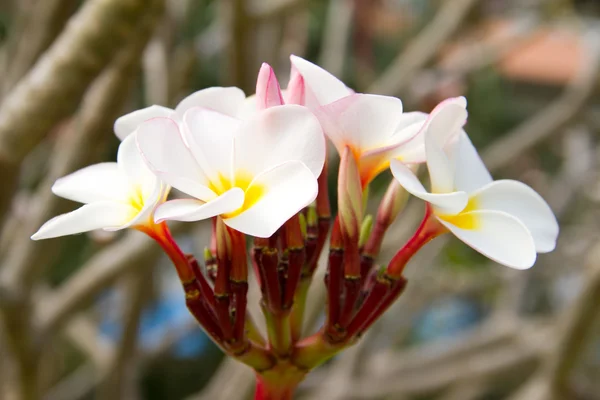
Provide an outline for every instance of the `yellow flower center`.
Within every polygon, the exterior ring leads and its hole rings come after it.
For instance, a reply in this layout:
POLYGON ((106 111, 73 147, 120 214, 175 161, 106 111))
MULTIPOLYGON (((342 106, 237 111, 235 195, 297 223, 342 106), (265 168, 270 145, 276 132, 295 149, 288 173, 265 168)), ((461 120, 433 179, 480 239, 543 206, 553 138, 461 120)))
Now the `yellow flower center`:
POLYGON ((470 198, 468 203, 464 210, 459 213, 455 215, 438 215, 438 217, 444 221, 449 223, 462 229, 469 230, 474 230, 479 228, 480 222, 476 216, 476 215, 469 213, 478 209, 478 201, 476 197, 470 198))
POLYGON ((254 178, 251 174, 243 170, 236 171, 232 180, 219 173, 219 174, 216 180, 210 180, 209 188, 214 191, 217 195, 221 195, 227 191, 235 187, 242 189, 244 192, 244 203, 240 208, 232 212, 221 215, 224 218, 231 218, 237 216, 251 207, 259 201, 262 196, 266 193, 266 187, 263 185, 255 184, 250 187, 250 184, 254 178))
POLYGON ((139 212, 140 211, 144 208, 145 203, 142 189, 140 185, 135 185, 130 193, 129 198, 129 204, 139 212))

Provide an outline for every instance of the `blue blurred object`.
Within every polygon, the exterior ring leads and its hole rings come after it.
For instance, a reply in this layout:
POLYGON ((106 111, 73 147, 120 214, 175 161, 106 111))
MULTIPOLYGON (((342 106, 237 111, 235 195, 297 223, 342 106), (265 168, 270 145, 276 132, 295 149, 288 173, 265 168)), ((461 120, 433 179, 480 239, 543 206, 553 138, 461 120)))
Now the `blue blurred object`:
MULTIPOLYGON (((166 274, 159 279, 161 287, 156 301, 144 310, 140 322, 139 330, 140 338, 140 346, 146 351, 151 351, 156 349, 160 346, 167 335, 178 337, 172 348, 172 356, 179 358, 195 358, 202 354, 210 344, 210 340, 202 330, 198 327, 187 309, 179 283, 173 274, 166 274)), ((112 290, 102 295, 98 302, 98 307, 102 309, 101 314, 103 318, 99 327, 101 335, 116 343, 120 338, 122 329, 120 318, 122 311, 122 297, 118 291, 112 290)))
POLYGON ((457 297, 447 297, 434 302, 428 307, 417 317, 413 327, 411 337, 414 342, 427 342, 445 338, 451 338, 477 324, 484 316, 480 305, 476 302, 468 299, 457 297))

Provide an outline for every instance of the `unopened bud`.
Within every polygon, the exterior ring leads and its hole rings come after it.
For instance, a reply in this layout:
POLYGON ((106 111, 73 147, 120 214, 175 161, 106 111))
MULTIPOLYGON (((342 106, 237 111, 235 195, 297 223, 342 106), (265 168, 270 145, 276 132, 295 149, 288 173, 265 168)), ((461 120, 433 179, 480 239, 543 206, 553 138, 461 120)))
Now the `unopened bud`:
POLYGON ((377 223, 386 227, 390 226, 399 214, 404 208, 408 199, 408 192, 401 186, 397 180, 392 179, 381 201, 377 215, 377 223))
POLYGON ((341 232, 342 236, 358 241, 360 230, 360 224, 362 223, 363 205, 362 199, 363 197, 362 189, 358 167, 353 154, 350 148, 346 147, 342 155, 339 168, 338 189, 338 213, 341 232))
POLYGON ((373 216, 369 214, 364 219, 361 226, 359 240, 359 248, 365 247, 364 246, 369 238, 370 235, 373 227, 373 216))

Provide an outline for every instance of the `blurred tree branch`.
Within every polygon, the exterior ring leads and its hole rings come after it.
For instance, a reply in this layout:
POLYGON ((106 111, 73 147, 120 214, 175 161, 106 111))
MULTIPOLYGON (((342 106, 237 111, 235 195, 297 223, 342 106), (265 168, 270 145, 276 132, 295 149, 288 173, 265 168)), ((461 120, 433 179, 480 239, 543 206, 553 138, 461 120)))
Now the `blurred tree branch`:
POLYGON ((405 50, 397 56, 391 64, 369 88, 366 92, 395 96, 401 93, 412 80, 417 72, 433 59, 443 45, 459 28, 471 10, 480 0, 444 0, 442 5, 431 22, 413 39, 409 42, 405 50))
POLYGON ((84 4, 55 42, 31 70, 6 97, 0 108, 0 173, 5 187, 0 194, 0 218, 3 217, 13 192, 19 164, 25 156, 47 133, 55 124, 75 111, 87 87, 111 59, 118 50, 137 29, 156 18, 156 14, 147 11, 160 6, 160 1, 150 3, 140 0, 90 0, 84 4))

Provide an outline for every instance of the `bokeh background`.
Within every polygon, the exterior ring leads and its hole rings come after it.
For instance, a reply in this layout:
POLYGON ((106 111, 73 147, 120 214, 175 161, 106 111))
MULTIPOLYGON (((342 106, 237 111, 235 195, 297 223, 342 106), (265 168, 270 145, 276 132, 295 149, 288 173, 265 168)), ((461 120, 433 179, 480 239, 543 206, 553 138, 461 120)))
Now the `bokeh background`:
MULTIPOLYGON (((118 142, 111 131, 115 117, 150 104, 172 106, 191 92, 205 87, 237 85, 251 95, 261 61, 271 63, 284 86, 289 74, 289 54, 296 54, 318 63, 357 91, 399 96, 408 110, 430 111, 437 102, 451 96, 466 95, 470 104, 467 130, 496 178, 508 177, 529 183, 547 199, 562 223, 557 251, 540 256, 532 270, 515 271, 496 265, 448 236, 430 243, 408 267, 409 286, 403 297, 359 343, 311 374, 299 390, 299 399, 600 400, 600 197, 599 154, 600 0, 0 0, 0 335, 0 399, 34 400, 119 399, 248 399, 253 389, 252 371, 223 357, 187 314, 176 275, 156 245, 137 232, 110 234, 100 232, 39 242, 28 238, 48 218, 77 206, 52 195, 50 188, 55 179, 91 163, 114 159, 118 142)), ((423 204, 411 200, 388 234, 380 261, 388 261, 421 219, 423 204)), ((204 223, 177 226, 178 237, 185 249, 200 255, 209 238, 204 223)), ((307 325, 312 329, 322 321, 323 301, 322 267, 311 291, 307 325)), ((391 177, 384 174, 373 183, 371 211, 391 177)))

